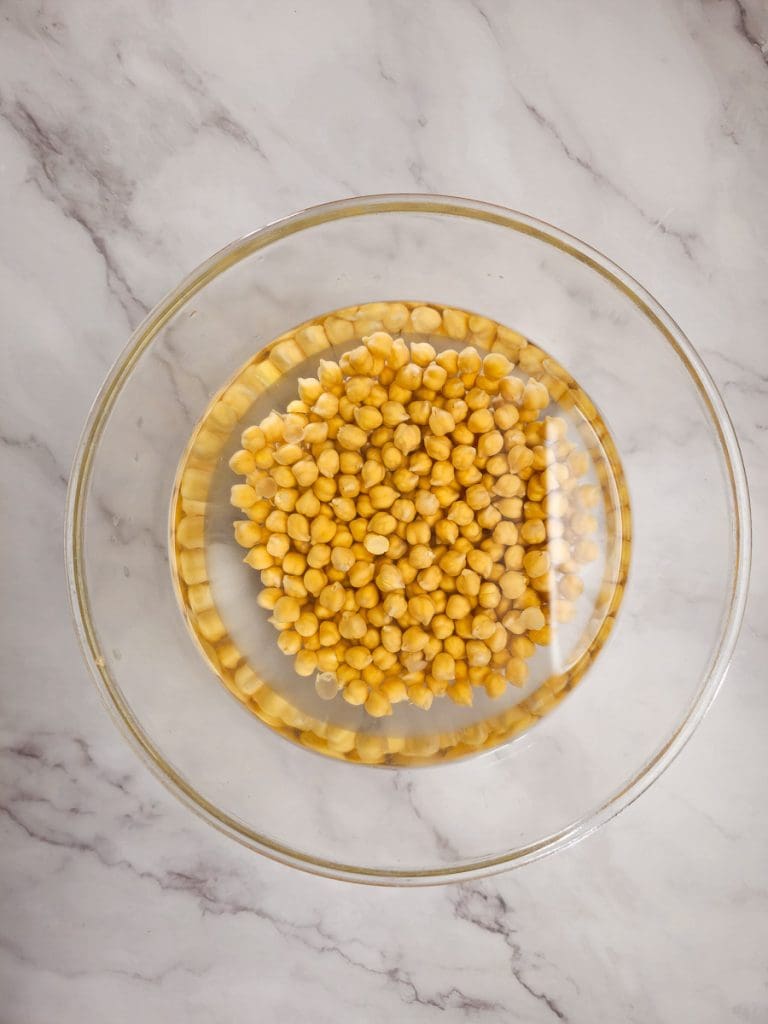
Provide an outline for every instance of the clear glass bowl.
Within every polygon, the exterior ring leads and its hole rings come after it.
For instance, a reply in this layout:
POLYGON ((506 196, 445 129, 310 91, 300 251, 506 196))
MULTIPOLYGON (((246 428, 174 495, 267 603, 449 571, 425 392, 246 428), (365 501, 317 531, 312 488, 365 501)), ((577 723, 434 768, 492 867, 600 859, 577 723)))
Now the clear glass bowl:
POLYGON ((525 863, 588 835, 639 795, 668 765, 700 721, 724 677, 744 610, 750 548, 748 496, 738 445, 722 401, 690 343, 660 306, 624 272, 583 243, 525 215, 472 201, 427 196, 378 196, 318 206, 238 240, 198 268, 140 325, 97 397, 76 457, 68 503, 68 567, 75 624, 89 665, 109 709, 142 757, 166 785, 206 820, 254 850, 305 870, 344 879, 402 885, 467 878, 525 863), (327 310, 382 300, 415 300, 474 310, 531 337, 572 373, 600 408, 622 461, 632 506, 632 566, 611 638, 571 697, 517 740, 472 757, 428 767, 372 767, 332 760, 288 742, 251 715, 217 683, 186 630, 169 572, 168 517, 177 468, 196 423, 212 398, 244 363, 281 333, 327 310))

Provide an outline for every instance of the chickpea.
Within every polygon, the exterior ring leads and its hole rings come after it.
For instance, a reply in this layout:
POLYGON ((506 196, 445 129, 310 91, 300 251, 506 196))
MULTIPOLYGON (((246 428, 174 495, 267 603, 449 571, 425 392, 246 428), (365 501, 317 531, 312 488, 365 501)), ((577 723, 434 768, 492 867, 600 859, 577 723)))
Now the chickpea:
POLYGON ((456 577, 461 573, 465 566, 467 556, 465 552, 457 550, 454 548, 445 553, 439 560, 438 564, 441 570, 447 575, 452 577, 456 577))
POLYGON ((382 593, 389 593, 393 591, 404 590, 405 584, 402 575, 399 569, 392 565, 385 564, 380 569, 376 578, 377 585, 382 593))
POLYGON ((597 519, 589 513, 582 511, 577 511, 571 516, 569 525, 571 530, 576 534, 581 536, 594 534, 597 530, 598 526, 597 519))
POLYGON ((459 535, 459 526, 454 522, 447 519, 439 519, 433 528, 438 542, 450 545, 456 541, 459 535))
POLYGON ((382 483, 386 476, 386 469, 382 463, 370 459, 364 463, 361 472, 361 482, 363 487, 369 489, 373 486, 382 483))
POLYGON ((451 655, 444 652, 435 655, 431 668, 432 675, 439 680, 452 680, 455 676, 455 660, 451 655))
POLYGON ((485 435, 494 430, 494 420, 493 415, 488 409, 483 408, 474 410, 466 422, 468 427, 475 435, 485 435))
POLYGON ((488 392, 478 387, 473 387, 467 392, 465 400, 469 409, 474 410, 487 408, 490 405, 491 397, 488 392))
MULTIPOLYGON (((258 603, 270 612, 281 649, 292 656, 298 675, 316 675, 315 690, 326 700, 338 694, 373 717, 390 715, 394 703, 406 699, 425 710, 440 695, 469 706, 476 685, 494 699, 509 685, 523 685, 534 646, 551 642, 551 622, 572 620, 583 588, 578 566, 598 558, 596 506, 602 498, 599 486, 577 483, 590 469, 590 454, 570 441, 565 419, 544 415, 552 393, 557 401, 565 393, 539 349, 492 321, 455 311, 377 302, 341 311, 274 347, 273 358, 254 364, 253 388, 265 386, 307 354, 333 343, 346 343, 367 327, 365 341, 336 361, 320 360, 316 376, 298 380, 298 398, 245 431, 230 466, 245 482, 234 485, 230 500, 245 513, 234 529, 236 542, 249 550, 244 560, 263 576, 258 603), (474 347, 438 353, 426 340, 408 344, 379 328, 403 329, 410 323, 415 331, 465 338, 492 350, 483 356, 474 347), (513 357, 531 379, 511 376, 513 357)), ((204 613, 212 607, 203 554, 204 518, 186 517, 177 535, 190 547, 179 561, 190 595, 204 613)), ((382 759, 387 747, 331 726, 323 742, 341 755, 355 749, 362 760, 382 759)), ((182 498, 205 501, 209 481, 195 468, 185 491, 182 498)), ((489 731, 482 723, 464 736, 466 744, 483 744, 489 731)), ((234 649, 225 655, 236 666, 241 655, 234 649)), ((238 414, 229 411, 225 429, 230 429, 238 414)))
POLYGON ((377 510, 385 510, 391 508, 398 496, 397 491, 386 485, 377 485, 370 489, 369 495, 373 508, 377 510))
POLYGON ((320 592, 318 596, 318 604, 332 613, 338 612, 342 608, 345 598, 345 592, 343 587, 338 583, 333 583, 325 586, 320 592))
POLYGON ((448 516, 449 521, 456 523, 459 527, 467 524, 472 521, 474 517, 474 513, 471 507, 464 501, 458 500, 454 502, 449 511, 448 516))
POLYGON ((284 654, 293 655, 297 654, 301 647, 302 639, 297 632, 287 629, 280 633, 277 639, 278 645, 284 654))
POLYGON ((442 437, 452 432, 456 428, 456 423, 452 415, 446 410, 435 407, 433 407, 429 417, 429 426, 432 434, 438 437, 442 437))
POLYGON ((470 569, 465 569, 461 570, 456 582, 456 585, 458 593, 469 597, 475 597, 479 596, 481 585, 481 578, 479 574, 470 569))
POLYGON ((371 582, 375 574, 375 566, 373 562, 365 561, 360 560, 354 563, 350 569, 348 575, 350 585, 355 588, 360 588, 371 582))
MULTIPOLYGON (((521 657, 512 657, 506 662, 504 674, 508 682, 517 687, 522 687, 527 679, 528 673, 528 667, 521 657)), ((515 640, 523 639, 525 638, 515 638, 515 640)))
POLYGON ((558 585, 558 590, 561 596, 570 601, 576 600, 582 593, 584 589, 584 585, 582 579, 578 576, 574 574, 567 574, 561 579, 558 585))
POLYGON ((445 613, 450 619, 456 620, 460 619, 469 614, 471 607, 469 600, 466 596, 458 594, 453 594, 447 601, 445 613))
POLYGON ((528 552, 523 558, 523 566, 526 572, 531 579, 545 576, 549 573, 551 566, 551 560, 547 551, 534 550, 528 552))
POLYGON ((273 607, 273 618, 276 624, 283 626, 296 622, 301 614, 301 606, 298 600, 293 597, 285 596, 279 599, 273 607))
POLYGON ((309 548, 306 558, 307 563, 310 567, 321 569, 328 565, 331 560, 332 549, 326 544, 316 544, 309 548))
POLYGON ((525 553, 525 549, 520 543, 506 548, 503 553, 503 561, 505 569, 514 570, 520 570, 523 566, 523 560, 525 553))
POLYGON ((473 616, 471 631, 473 637, 477 639, 487 641, 493 636, 496 626, 495 621, 488 615, 481 613, 473 616))
POLYGON ((408 549, 408 546, 403 538, 397 534, 390 538, 389 555, 391 559, 396 560, 402 558, 408 549))
POLYGON ((417 596, 408 601, 408 611, 412 617, 417 622, 424 626, 428 626, 435 614, 435 607, 432 601, 426 596, 417 596))
POLYGON ((455 448, 451 456, 451 460, 454 465, 454 468, 460 470, 469 468, 474 465, 474 462, 477 457, 477 449, 470 444, 458 444, 455 448))
POLYGON ((468 706, 472 706, 473 700, 472 686, 467 682, 458 682, 458 681, 448 688, 447 694, 455 703, 468 706))
POLYGON ((344 700, 353 705, 358 706, 364 704, 369 697, 370 689, 366 683, 360 678, 353 678, 345 687, 342 694, 344 700))
POLYGON ((503 431, 511 430, 517 423, 519 419, 519 413, 517 407, 510 403, 498 406, 494 410, 494 421, 497 428, 503 431))
POLYGON ((380 408, 383 422, 386 426, 395 428, 409 418, 408 413, 402 403, 390 400, 386 400, 380 408))
POLYGON ((437 494, 438 489, 445 487, 446 488, 455 480, 455 472, 453 466, 446 460, 441 462, 436 462, 433 466, 430 480, 430 484, 434 489, 433 493, 437 494))
POLYGON ((283 569, 286 574, 296 576, 303 575, 307 567, 307 560, 301 553, 294 551, 289 551, 283 560, 283 569))
POLYGON ((439 462, 450 460, 453 450, 453 446, 449 438, 442 436, 425 435, 423 443, 426 451, 430 458, 439 462))
POLYGON ((593 562, 600 556, 600 550, 594 541, 579 541, 573 548, 573 557, 576 561, 582 563, 589 562, 593 562))
POLYGON ((507 520, 501 520, 495 527, 492 534, 493 540, 497 543, 507 546, 511 546, 516 544, 518 540, 518 530, 514 523, 507 520))
POLYGON ((466 502, 470 509, 476 511, 485 508, 491 504, 491 495, 484 486, 478 484, 469 487, 466 492, 466 502))
POLYGON ((477 445, 477 453, 480 458, 487 459, 496 455, 502 450, 504 443, 502 434, 495 429, 481 435, 478 440, 477 445))
POLYGON ((340 459, 339 452, 332 448, 323 450, 317 459, 317 467, 320 475, 327 477, 335 477, 339 471, 340 465, 340 459))
POLYGON ((371 582, 358 589, 356 593, 357 604, 359 608, 368 609, 372 609, 378 604, 380 595, 375 585, 371 582))
POLYGON ((600 498, 600 492, 598 486, 587 484, 577 486, 576 493, 576 499, 585 509, 593 508, 598 505, 600 498))
POLYGON ((390 543, 387 537, 374 533, 367 533, 363 542, 366 549, 371 555, 381 555, 386 553, 389 549, 390 543))
POLYGON ((527 544, 542 544, 546 539, 546 528, 544 522, 540 519, 531 519, 522 524, 519 531, 521 539, 527 544))
POLYGON ((507 571, 500 579, 499 584, 502 594, 507 598, 514 599, 521 596, 526 588, 526 581, 525 577, 522 573, 514 571, 507 571))

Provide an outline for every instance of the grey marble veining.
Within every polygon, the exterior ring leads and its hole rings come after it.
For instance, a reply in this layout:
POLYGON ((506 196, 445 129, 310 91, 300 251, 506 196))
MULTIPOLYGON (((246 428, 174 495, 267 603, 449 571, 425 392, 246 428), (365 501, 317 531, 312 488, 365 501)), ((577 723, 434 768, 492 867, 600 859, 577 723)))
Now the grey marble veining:
POLYGON ((471 2, 283 4, 11 1, 0 7, 0 459, 3 465, 0 654, 4 712, 0 724, 0 1018, 12 1024, 88 1021, 340 1021, 629 1022, 760 1022, 768 1019, 768 907, 765 725, 768 721, 765 521, 768 510, 768 184, 768 12, 762 0, 597 0, 589 4, 471 2), (181 276, 229 239, 293 210, 346 194, 412 190, 469 195, 528 211, 590 241, 646 285, 679 322, 706 361, 730 408, 748 465, 756 530, 752 597, 734 665, 713 709, 680 759, 640 801, 595 836, 556 857, 487 881, 416 891, 377 890, 314 879, 255 857, 194 818, 153 779, 119 737, 87 676, 70 626, 63 566, 63 503, 71 458, 92 397, 135 324, 181 276))

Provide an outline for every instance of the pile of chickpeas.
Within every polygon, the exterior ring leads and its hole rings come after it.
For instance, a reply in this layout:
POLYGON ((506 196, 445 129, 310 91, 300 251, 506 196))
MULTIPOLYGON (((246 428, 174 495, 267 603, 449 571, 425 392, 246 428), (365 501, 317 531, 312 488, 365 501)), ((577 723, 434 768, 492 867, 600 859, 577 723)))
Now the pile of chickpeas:
POLYGON ((537 646, 550 643, 552 622, 570 622, 583 587, 579 567, 598 558, 594 509, 600 498, 599 487, 580 481, 589 468, 589 455, 569 439, 565 420, 547 414, 551 396, 543 382, 513 373, 514 365, 501 351, 482 355, 473 347, 438 351, 426 341, 409 342, 378 330, 337 361, 320 360, 316 377, 299 379, 297 399, 245 430, 229 465, 246 481, 232 486, 231 502, 247 516, 234 524, 235 538, 248 552, 244 561, 261 575, 260 605, 269 611, 281 650, 292 657, 297 674, 312 678, 319 697, 361 705, 375 719, 391 714, 393 704, 404 701, 426 710, 443 695, 462 705, 471 705, 478 686, 492 699, 527 681, 529 659, 537 646))

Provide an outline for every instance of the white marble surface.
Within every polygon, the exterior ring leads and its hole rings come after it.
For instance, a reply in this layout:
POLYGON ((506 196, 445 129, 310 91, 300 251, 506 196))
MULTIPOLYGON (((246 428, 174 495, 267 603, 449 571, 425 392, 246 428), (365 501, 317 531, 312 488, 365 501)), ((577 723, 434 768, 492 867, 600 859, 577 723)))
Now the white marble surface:
POLYGON ((1 678, 0 1019, 6 1024, 94 1021, 350 1021, 629 1022, 761 1022, 768 1019, 768 815, 765 802, 768 634, 765 624, 768 487, 768 184, 768 11, 763 0, 594 0, 590 3, 433 2, 223 3, 9 0, 0 7, 0 416, 2 468, 1 678), (526 210, 591 241, 644 283, 677 319, 700 350, 730 406, 750 475, 756 530, 752 599, 732 671, 714 708, 685 752, 652 790, 604 830, 566 853, 486 882, 412 891, 378 890, 315 879, 259 859, 194 818, 150 776, 114 730, 86 674, 70 626, 63 566, 62 512, 70 461, 92 395, 136 322, 180 276, 233 236, 306 205, 348 194, 412 190, 466 194, 526 210))

